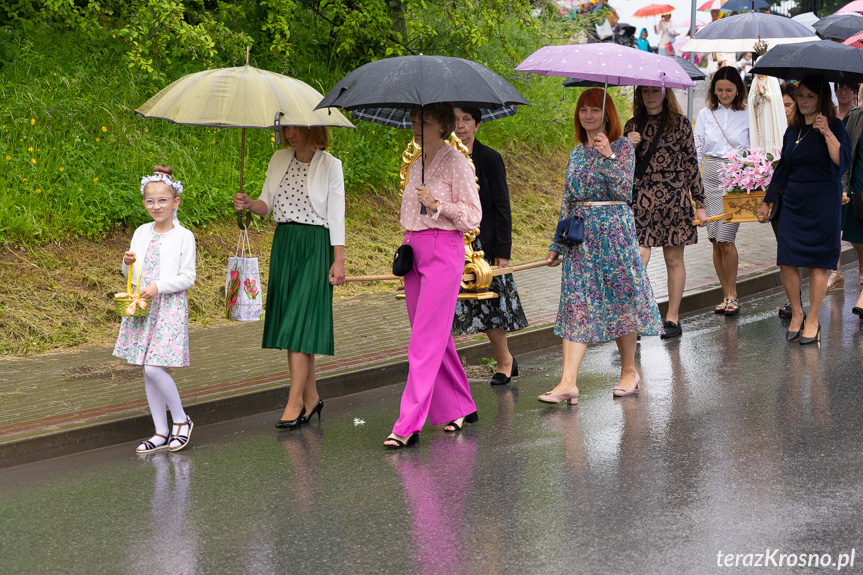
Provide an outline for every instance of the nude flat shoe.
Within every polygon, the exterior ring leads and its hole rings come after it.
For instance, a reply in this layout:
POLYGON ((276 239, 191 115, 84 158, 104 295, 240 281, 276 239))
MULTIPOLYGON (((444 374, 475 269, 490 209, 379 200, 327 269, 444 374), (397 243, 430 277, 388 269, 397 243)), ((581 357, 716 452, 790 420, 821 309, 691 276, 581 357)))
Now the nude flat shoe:
POLYGON ((621 397, 630 395, 634 394, 639 390, 641 381, 640 375, 636 371, 636 375, 632 386, 628 388, 620 386, 613 387, 613 397, 621 397))

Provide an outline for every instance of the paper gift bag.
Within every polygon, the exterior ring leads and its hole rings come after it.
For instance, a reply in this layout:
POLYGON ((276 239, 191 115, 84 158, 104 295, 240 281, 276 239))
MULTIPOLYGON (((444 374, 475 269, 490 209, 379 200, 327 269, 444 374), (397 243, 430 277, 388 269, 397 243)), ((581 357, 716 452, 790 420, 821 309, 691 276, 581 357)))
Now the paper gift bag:
POLYGON ((263 311, 258 258, 251 256, 251 251, 247 229, 241 232, 234 257, 229 257, 225 291, 226 295, 226 318, 235 321, 259 321, 263 311))

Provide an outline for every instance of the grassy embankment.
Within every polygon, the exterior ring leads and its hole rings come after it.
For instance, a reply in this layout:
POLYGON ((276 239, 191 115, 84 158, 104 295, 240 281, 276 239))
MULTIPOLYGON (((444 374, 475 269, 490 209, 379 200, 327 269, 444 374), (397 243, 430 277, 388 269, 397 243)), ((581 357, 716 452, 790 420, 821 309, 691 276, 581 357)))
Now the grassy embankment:
MULTIPOLYGON (((138 181, 155 163, 168 162, 186 186, 179 218, 196 232, 198 243, 198 281, 189 294, 193 327, 222 325, 222 294, 227 256, 235 251, 237 232, 228 199, 239 187, 239 131, 176 126, 164 121, 142 119, 131 112, 161 88, 122 64, 117 46, 80 44, 73 38, 13 29, 0 42, 2 117, 0 124, 0 355, 7 356, 108 342, 115 336, 118 320, 109 307, 109 296, 124 285, 118 266, 134 227, 148 220, 139 196, 138 181)), ((572 144, 572 113, 578 91, 561 88, 560 78, 515 78, 505 57, 488 47, 482 61, 505 75, 533 105, 521 108, 516 116, 484 125, 479 138, 502 152, 507 165, 513 210, 514 262, 542 258, 556 221, 567 154, 572 144)), ((409 133, 358 121, 356 131, 334 130, 332 152, 343 160, 347 190, 347 273, 351 275, 387 273, 394 248, 400 243, 397 184, 400 157, 409 133)), ((267 130, 248 130, 244 188, 254 197, 262 186, 266 164, 275 147, 267 130)), ((303 79, 325 93, 346 71, 315 71, 307 67, 275 71, 303 79)), ((255 222, 251 242, 266 278, 272 223, 267 220, 255 222)), ((337 289, 336 297, 393 290, 391 284, 354 284, 337 289)), ((525 56, 544 42, 526 33, 522 37, 525 56)), ((190 66, 174 77, 197 69, 190 66)), ((629 107, 617 99, 620 111, 629 107)))

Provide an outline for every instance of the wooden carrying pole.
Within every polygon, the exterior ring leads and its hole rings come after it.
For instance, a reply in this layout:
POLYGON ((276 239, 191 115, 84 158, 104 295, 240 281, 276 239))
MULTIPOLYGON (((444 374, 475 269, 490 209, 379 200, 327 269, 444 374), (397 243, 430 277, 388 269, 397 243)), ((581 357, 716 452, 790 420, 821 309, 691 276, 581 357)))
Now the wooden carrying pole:
MULTIPOLYGON (((518 271, 540 267, 549 265, 544 259, 505 268, 500 268, 496 266, 492 267, 493 276, 503 275, 518 271)), ((369 275, 365 276, 349 276, 345 278, 345 282, 392 281, 401 280, 401 277, 393 275, 369 275)), ((470 273, 463 275, 463 281, 471 281, 475 279, 474 274, 470 273)))

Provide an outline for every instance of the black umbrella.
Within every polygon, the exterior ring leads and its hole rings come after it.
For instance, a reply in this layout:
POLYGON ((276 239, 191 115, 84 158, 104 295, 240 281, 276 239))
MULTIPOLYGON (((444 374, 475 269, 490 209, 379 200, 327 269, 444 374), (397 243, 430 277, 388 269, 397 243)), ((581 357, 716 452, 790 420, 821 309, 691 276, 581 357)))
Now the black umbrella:
MULTIPOLYGON (((674 59, 683 69, 692 80, 702 80, 706 78, 706 74, 699 68, 684 58, 675 55, 674 59)), ((606 85, 602 82, 597 82, 593 81, 581 80, 574 78, 569 78, 563 82, 564 87, 603 87, 606 85)))
POLYGON ((801 79, 812 74, 821 75, 824 80, 832 82, 863 82, 863 50, 828 40, 821 40, 803 43, 779 45, 772 48, 758 59, 755 66, 751 69, 751 73, 772 76, 784 79, 801 79))
MULTIPOLYGON (((388 58, 366 64, 351 72, 326 94, 317 108, 336 107, 351 111, 358 110, 369 111, 376 108, 404 109, 406 114, 415 105, 421 106, 443 102, 450 102, 459 107, 473 107, 490 110, 495 110, 505 106, 530 105, 519 92, 498 74, 478 63, 458 58, 432 55, 418 55, 388 58)), ((392 125, 392 113, 378 114, 365 112, 357 117, 386 125, 392 125)))
POLYGON ((739 12, 760 10, 761 9, 770 6, 765 0, 728 0, 721 6, 721 11, 726 12, 739 12))
POLYGON ((846 14, 835 14, 826 17, 818 21, 812 25, 822 38, 834 38, 843 41, 856 34, 863 31, 863 16, 855 13, 850 13, 846 14))
POLYGON ((753 44, 759 40, 763 40, 771 47, 782 44, 811 41, 817 39, 810 29, 800 23, 785 17, 757 12, 749 12, 711 22, 699 31, 695 35, 682 49, 687 52, 748 52, 753 51, 753 44))

